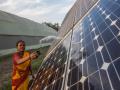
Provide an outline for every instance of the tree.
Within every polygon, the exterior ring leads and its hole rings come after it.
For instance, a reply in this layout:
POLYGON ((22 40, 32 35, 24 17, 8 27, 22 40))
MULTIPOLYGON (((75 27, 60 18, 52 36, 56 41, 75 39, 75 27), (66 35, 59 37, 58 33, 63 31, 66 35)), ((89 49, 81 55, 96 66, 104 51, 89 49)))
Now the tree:
POLYGON ((46 25, 56 30, 57 31, 58 31, 60 26, 59 27, 59 23, 55 23, 53 24, 49 22, 45 22, 46 25))

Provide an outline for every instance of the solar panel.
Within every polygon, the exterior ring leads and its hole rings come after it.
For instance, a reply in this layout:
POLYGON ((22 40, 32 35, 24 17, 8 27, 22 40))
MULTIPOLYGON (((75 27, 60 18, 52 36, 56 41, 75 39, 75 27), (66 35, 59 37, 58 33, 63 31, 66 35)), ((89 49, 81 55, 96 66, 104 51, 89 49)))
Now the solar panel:
MULTIPOLYGON (((47 88, 41 89, 39 87, 39 90, 120 90, 120 0, 98 0, 93 6, 93 4, 88 5, 90 6, 92 5, 91 10, 81 19, 77 22, 76 19, 72 29, 69 30, 70 34, 68 38, 63 38, 62 42, 57 47, 55 50, 46 61, 46 62, 43 64, 43 69, 47 68, 44 66, 47 62, 52 66, 57 66, 57 67, 53 69, 52 68, 53 72, 52 74, 48 74, 46 77, 48 79, 49 75, 53 75, 53 80, 51 80, 49 84, 46 85, 47 88), (60 52, 64 52, 65 53, 61 56, 60 52), (52 57, 55 59, 50 59, 52 57), (53 64, 51 64, 52 62, 53 60, 53 64)), ((85 0, 84 2, 85 6, 89 2, 95 1, 93 0, 85 0)), ((40 74, 36 79, 37 81, 40 77, 44 76, 44 74, 40 74)), ((75 18, 79 18, 79 16, 77 12, 75 18)), ((34 83, 33 87, 38 85, 34 83)), ((40 83, 43 81, 41 80, 38 82, 40 83)), ((44 85, 45 84, 41 84, 40 86, 44 85)), ((83 11, 83 13, 85 12, 87 11, 83 11)), ((91 7, 86 7, 89 8, 91 7)), ((88 9, 83 9, 86 10, 88 9)), ((48 66, 50 65, 45 65, 48 66)))

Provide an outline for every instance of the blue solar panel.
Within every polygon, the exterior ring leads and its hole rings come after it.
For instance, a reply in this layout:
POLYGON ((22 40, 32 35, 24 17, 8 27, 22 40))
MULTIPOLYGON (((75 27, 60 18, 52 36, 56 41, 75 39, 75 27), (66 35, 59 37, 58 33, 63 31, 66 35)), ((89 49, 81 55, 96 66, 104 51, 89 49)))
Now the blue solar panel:
MULTIPOLYGON (((79 17, 79 16, 77 12, 81 12, 83 14, 86 12, 88 12, 83 18, 74 23, 72 29, 70 29, 68 34, 70 34, 69 37, 63 39, 57 47, 52 54, 51 54, 46 62, 51 63, 52 60, 54 60, 53 64, 50 65, 54 66, 57 65, 56 69, 61 70, 60 72, 55 75, 53 80, 55 80, 53 84, 52 81, 47 85, 46 86, 47 88, 52 87, 51 89, 47 89, 47 90, 116 90, 120 90, 120 0, 97 0, 99 1, 94 4, 88 5, 90 9, 92 10, 85 11, 83 11, 88 9, 84 9, 80 11, 76 11, 76 16, 74 16, 76 21, 79 17), (60 59, 64 63, 60 64, 59 63, 60 59), (65 53, 61 56, 60 52, 64 52, 65 53), (48 59, 51 57, 56 58, 54 59, 48 59), (61 68, 64 67, 62 70, 59 68, 61 68), (59 46, 63 48, 58 48, 59 46), (59 52, 56 54, 57 50, 59 52), (90 7, 91 5, 94 7, 90 7), (58 85, 58 89, 56 88, 58 85), (57 64, 54 63, 58 62, 57 64), (57 77, 56 79, 54 78, 57 77)), ((83 5, 87 5, 89 3, 87 2, 91 2, 94 0, 85 0, 83 5)), ((33 83, 33 87, 36 87, 37 84, 33 83)), ((39 90, 46 90, 46 87, 45 89, 40 89, 39 87, 39 90)), ((41 73, 40 76, 36 79, 37 81, 41 75, 42 77, 41 73)), ((43 81, 39 81, 40 84, 43 81)), ((39 86, 44 85, 43 83, 39 86)), ((48 74, 48 78, 49 76, 51 74, 48 74)))

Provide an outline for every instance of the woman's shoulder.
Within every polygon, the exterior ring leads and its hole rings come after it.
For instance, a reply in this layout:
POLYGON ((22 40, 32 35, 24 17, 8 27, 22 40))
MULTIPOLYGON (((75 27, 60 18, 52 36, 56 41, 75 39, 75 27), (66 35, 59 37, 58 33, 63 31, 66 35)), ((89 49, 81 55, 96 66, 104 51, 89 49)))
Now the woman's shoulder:
MULTIPOLYGON (((18 52, 15 52, 15 54, 14 52, 12 56, 14 57, 15 56, 19 56, 18 52)), ((31 53, 28 51, 24 51, 25 56, 26 54, 29 55, 31 53)))
POLYGON ((13 57, 14 56, 18 55, 18 52, 14 52, 16 53, 13 53, 13 57))
POLYGON ((24 51, 24 54, 30 54, 30 52, 28 51, 24 51))

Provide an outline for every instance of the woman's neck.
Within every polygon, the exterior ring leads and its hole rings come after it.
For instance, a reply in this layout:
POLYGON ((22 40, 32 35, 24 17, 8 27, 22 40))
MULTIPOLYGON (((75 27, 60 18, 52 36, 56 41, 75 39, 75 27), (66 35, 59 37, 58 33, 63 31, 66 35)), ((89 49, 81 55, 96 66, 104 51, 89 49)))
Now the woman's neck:
POLYGON ((23 57, 24 51, 18 51, 19 56, 22 57, 23 57))

